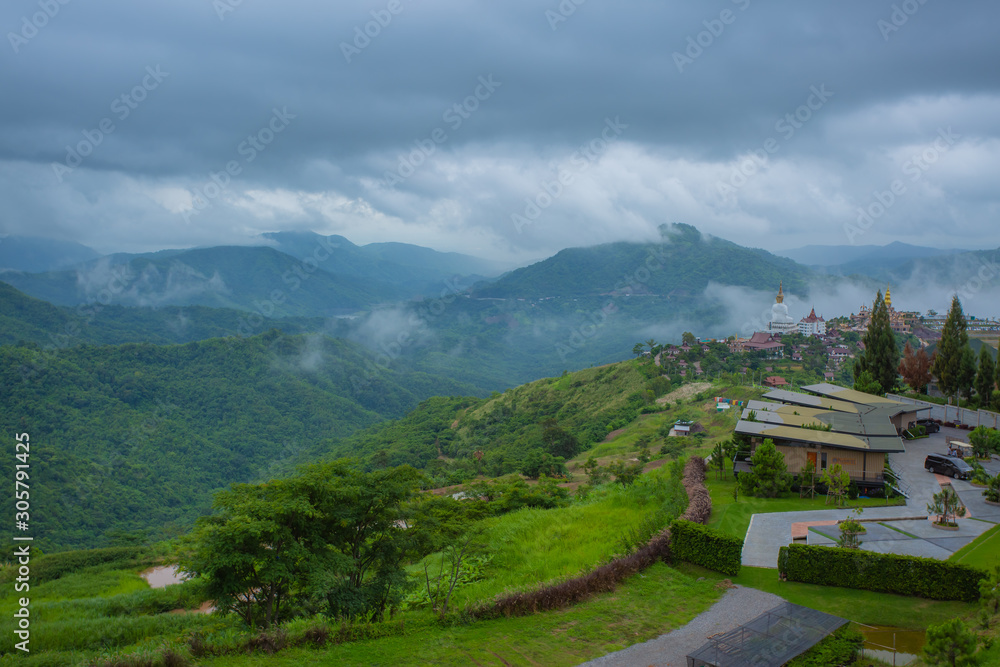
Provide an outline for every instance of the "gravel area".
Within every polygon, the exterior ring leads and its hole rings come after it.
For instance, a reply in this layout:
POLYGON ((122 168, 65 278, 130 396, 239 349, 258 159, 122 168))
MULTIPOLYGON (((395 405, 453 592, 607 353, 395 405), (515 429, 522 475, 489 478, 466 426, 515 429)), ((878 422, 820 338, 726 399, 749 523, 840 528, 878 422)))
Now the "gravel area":
POLYGON ((778 596, 751 588, 738 586, 729 590, 711 607, 684 626, 657 638, 584 663, 580 667, 686 667, 686 655, 704 644, 709 636, 734 629, 782 603, 783 599, 778 596))

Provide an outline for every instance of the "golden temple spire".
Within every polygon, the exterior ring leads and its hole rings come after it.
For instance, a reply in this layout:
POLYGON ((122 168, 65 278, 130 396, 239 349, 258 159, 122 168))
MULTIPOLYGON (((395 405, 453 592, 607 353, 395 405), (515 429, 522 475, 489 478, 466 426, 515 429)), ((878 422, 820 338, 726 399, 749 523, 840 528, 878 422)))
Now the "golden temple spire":
POLYGON ((783 303, 783 298, 784 298, 783 294, 782 283, 783 282, 779 281, 779 291, 776 298, 776 303, 783 303))
POLYGON ((890 286, 891 285, 887 284, 887 288, 884 299, 886 307, 891 307, 891 301, 890 286))

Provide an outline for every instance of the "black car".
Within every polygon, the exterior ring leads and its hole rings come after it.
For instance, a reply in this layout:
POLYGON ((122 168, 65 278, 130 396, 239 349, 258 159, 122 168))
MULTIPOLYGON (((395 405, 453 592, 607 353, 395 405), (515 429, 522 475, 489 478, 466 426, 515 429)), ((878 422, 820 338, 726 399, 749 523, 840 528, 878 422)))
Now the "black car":
POLYGON ((940 425, 934 420, 929 418, 925 418, 916 420, 915 424, 917 425, 924 426, 927 433, 935 433, 940 431, 940 425))
POLYGON ((925 460, 924 466, 927 471, 952 477, 956 479, 969 479, 973 471, 972 467, 962 459, 958 457, 932 453, 928 455, 925 460))

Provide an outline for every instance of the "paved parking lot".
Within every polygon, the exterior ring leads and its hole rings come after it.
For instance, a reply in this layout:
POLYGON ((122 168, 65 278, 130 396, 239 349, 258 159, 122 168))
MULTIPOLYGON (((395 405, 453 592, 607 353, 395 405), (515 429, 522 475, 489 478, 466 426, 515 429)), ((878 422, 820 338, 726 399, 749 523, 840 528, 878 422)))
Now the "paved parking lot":
MULTIPOLYGON (((930 452, 947 453, 947 440, 968 441, 968 431, 943 427, 941 431, 927 438, 905 442, 906 452, 890 455, 890 465, 901 477, 910 494, 905 506, 865 508, 862 518, 886 520, 883 524, 865 522, 868 533, 862 537, 862 549, 884 553, 896 553, 944 559, 1000 521, 1000 507, 987 506, 983 501, 980 488, 961 480, 947 480, 925 470, 922 465, 926 456, 930 452), (969 510, 970 518, 959 519, 959 531, 945 531, 934 527, 929 520, 912 520, 912 516, 927 516, 927 506, 934 494, 940 491, 942 481, 951 484, 969 510)), ((778 549, 792 542, 792 523, 820 523, 852 517, 850 510, 831 509, 754 515, 744 541, 743 565, 776 568, 778 549)), ((831 544, 837 536, 836 527, 817 525, 809 528, 807 543, 812 544, 831 544)), ((995 457, 984 465, 991 474, 1000 473, 1000 460, 995 457)))

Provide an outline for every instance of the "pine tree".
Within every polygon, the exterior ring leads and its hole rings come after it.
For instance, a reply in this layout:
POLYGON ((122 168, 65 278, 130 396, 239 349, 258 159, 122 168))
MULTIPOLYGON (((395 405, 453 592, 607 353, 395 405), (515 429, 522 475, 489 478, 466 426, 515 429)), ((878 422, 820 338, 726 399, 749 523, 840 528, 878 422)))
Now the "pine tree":
POLYGON ((882 390, 878 393, 893 391, 896 386, 900 355, 892 329, 887 306, 880 290, 873 304, 871 317, 863 340, 865 348, 854 365, 854 377, 856 382, 864 371, 869 371, 882 390))
POLYGON ((926 633, 926 642, 924 648, 924 656, 931 665, 945 665, 956 667, 973 664, 977 646, 977 637, 975 633, 967 628, 959 618, 954 618, 937 625, 928 626, 926 633))
POLYGON ((931 370, 938 380, 939 387, 945 395, 956 395, 961 388, 963 357, 963 351, 968 345, 967 322, 965 318, 959 298, 956 294, 952 300, 951 306, 943 326, 941 339, 937 346, 936 358, 931 370))
POLYGON ((975 383, 975 390, 978 395, 980 408, 988 409, 991 401, 995 378, 994 378, 996 370, 993 359, 988 350, 988 346, 984 344, 980 351, 979 365, 975 383))

